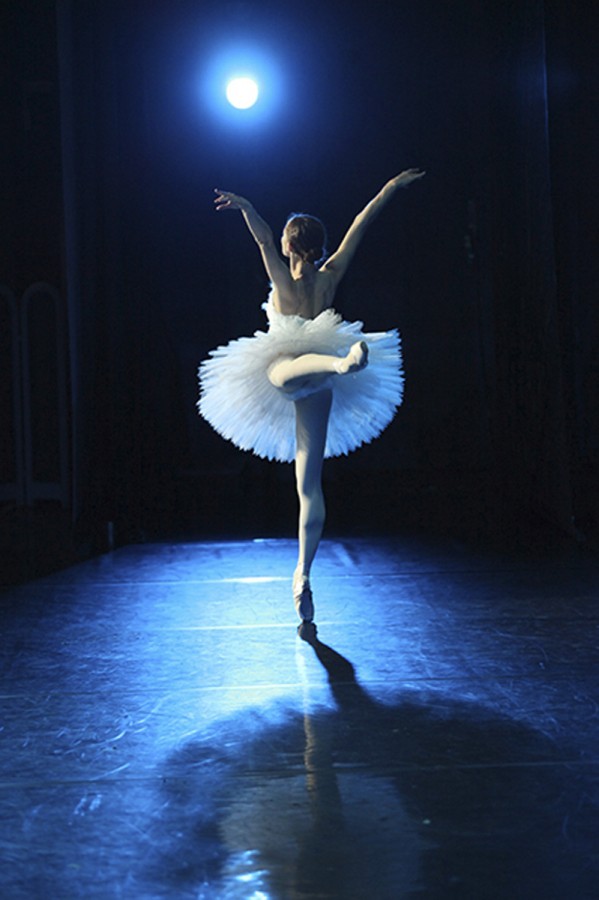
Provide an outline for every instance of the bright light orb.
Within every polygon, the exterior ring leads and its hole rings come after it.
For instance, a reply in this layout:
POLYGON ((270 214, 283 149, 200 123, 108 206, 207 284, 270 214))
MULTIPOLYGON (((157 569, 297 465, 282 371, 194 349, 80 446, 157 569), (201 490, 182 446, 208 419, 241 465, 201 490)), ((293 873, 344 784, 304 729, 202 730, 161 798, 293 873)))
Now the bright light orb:
POLYGON ((251 77, 237 77, 230 80, 227 85, 226 92, 227 99, 231 105, 238 109, 247 109, 251 107, 256 103, 259 93, 259 89, 257 84, 251 77))

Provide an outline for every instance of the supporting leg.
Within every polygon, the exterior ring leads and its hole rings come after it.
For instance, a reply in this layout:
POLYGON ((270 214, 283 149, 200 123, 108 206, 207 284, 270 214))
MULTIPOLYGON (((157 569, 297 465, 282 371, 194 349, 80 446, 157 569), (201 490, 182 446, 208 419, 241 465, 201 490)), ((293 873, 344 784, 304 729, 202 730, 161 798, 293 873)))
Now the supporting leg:
POLYGON ((298 562, 294 578, 294 595, 300 618, 309 621, 313 618, 312 598, 308 580, 312 564, 321 538, 325 517, 325 506, 321 480, 327 429, 332 397, 330 390, 324 390, 295 402, 296 418, 296 459, 295 463, 296 483, 299 501, 298 562))

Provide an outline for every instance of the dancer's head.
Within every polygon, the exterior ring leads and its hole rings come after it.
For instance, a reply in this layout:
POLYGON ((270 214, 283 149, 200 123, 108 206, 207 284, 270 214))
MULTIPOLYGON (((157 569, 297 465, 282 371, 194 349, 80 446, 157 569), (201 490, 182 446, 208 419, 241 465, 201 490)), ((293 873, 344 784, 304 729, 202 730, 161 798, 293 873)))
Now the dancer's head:
POLYGON ((304 261, 310 263, 317 263, 326 253, 326 233, 323 223, 317 218, 307 214, 293 213, 288 218, 282 236, 282 250, 284 255, 289 256, 293 251, 304 261))

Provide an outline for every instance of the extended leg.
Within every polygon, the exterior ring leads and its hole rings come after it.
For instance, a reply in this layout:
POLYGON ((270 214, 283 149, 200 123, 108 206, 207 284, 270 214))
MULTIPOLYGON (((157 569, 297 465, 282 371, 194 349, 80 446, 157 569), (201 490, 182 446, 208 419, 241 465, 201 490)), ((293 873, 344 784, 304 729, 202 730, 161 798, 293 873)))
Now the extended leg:
POLYGON ((284 359, 272 366, 269 372, 269 377, 272 384, 284 390, 293 391, 311 382, 317 390, 319 385, 329 374, 337 374, 342 375, 357 371, 365 367, 368 361, 368 346, 363 340, 353 344, 345 357, 339 357, 332 355, 311 353, 302 355, 293 359, 284 359))
POLYGON ((325 506, 321 480, 328 421, 332 399, 332 393, 326 389, 295 402, 296 416, 296 459, 295 464, 296 482, 299 501, 298 562, 294 578, 294 592, 300 618, 311 621, 313 615, 312 601, 308 580, 311 566, 319 544, 325 520, 325 506))

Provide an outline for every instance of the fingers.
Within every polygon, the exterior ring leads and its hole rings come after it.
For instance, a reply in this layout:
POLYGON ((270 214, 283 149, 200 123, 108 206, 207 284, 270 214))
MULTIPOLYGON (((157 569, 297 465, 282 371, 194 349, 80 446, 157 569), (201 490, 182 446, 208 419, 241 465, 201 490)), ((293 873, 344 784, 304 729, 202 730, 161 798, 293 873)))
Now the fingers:
POLYGON ((424 176, 427 173, 421 169, 412 168, 403 171, 391 181, 397 186, 405 187, 412 183, 413 181, 418 180, 424 176))
POLYGON ((243 198, 240 197, 231 192, 221 190, 215 188, 214 192, 218 195, 214 201, 217 211, 224 209, 241 209, 242 207, 243 198))
POLYGON ((215 188, 214 191, 218 196, 214 200, 215 206, 217 211, 219 210, 231 208, 233 207, 233 202, 234 196, 232 193, 215 188))

